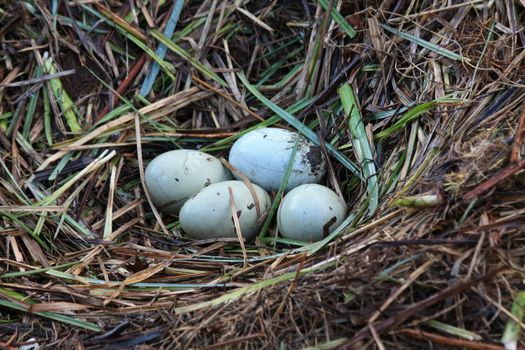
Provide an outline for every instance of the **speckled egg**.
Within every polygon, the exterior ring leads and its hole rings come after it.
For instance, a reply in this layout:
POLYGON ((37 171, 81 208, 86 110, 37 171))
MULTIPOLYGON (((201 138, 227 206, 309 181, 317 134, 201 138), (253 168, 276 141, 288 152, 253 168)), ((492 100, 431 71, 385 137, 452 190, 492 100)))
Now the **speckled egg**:
POLYGON ((297 151, 286 189, 289 190, 302 184, 319 182, 325 174, 326 168, 326 163, 320 148, 304 138, 297 133, 277 128, 260 128, 244 135, 233 144, 229 156, 229 162, 241 172, 249 178, 251 182, 259 185, 268 191, 278 190, 285 175, 288 163, 292 154, 295 140, 300 137, 297 151))
MULTIPOLYGON (((259 232, 260 226, 258 221, 259 217, 256 210, 255 199, 252 195, 247 185, 241 181, 226 181, 213 184, 203 189, 185 203, 180 212, 180 224, 185 233, 197 239, 203 239, 229 237, 237 237, 234 225, 230 200, 229 187, 232 191, 236 212, 239 219, 241 231, 242 235, 248 240, 252 238, 259 232)), ((259 204, 261 214, 265 213, 269 208, 271 204, 271 197, 260 187, 254 184, 253 185, 259 204)))
POLYGON ((306 184, 297 187, 285 195, 278 210, 277 218, 279 231, 284 238, 310 242, 320 240, 326 235, 332 232, 346 217, 347 206, 334 191, 324 186, 317 184, 306 184))
POLYGON ((191 150, 174 150, 162 154, 152 160, 145 170, 145 180, 148 191, 155 206, 161 211, 172 214, 178 214, 182 206, 191 196, 210 184, 232 179, 231 173, 222 164, 218 159, 211 155, 202 152, 191 150))

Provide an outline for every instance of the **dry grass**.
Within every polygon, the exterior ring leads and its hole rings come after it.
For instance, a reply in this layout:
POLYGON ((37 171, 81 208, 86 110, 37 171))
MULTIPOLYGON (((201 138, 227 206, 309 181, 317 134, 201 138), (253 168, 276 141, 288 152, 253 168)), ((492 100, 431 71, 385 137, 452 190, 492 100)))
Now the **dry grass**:
POLYGON ((525 48, 524 1, 309 1, 232 1, 228 0, 152 2, 26 0, 0 4, 0 251, 0 348, 13 349, 33 342, 52 349, 163 349, 184 348, 349 349, 436 348, 503 349, 501 340, 506 323, 518 335, 525 326, 519 304, 524 278, 525 159, 523 155, 525 48), (144 165, 161 152, 180 147, 204 150, 225 158, 233 141, 248 129, 270 125, 295 129, 320 143, 331 161, 325 184, 342 193, 352 210, 343 227, 319 243, 301 246, 276 238, 273 220, 264 235, 242 249, 236 239, 195 241, 183 236, 177 218, 159 214, 149 205, 142 186, 144 165))

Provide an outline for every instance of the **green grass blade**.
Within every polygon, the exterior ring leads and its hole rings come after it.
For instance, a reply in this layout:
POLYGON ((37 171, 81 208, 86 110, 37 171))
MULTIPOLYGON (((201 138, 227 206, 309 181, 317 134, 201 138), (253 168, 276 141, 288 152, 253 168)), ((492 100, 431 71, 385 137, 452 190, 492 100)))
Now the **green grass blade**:
POLYGON ((177 79, 173 74, 173 66, 158 56, 154 50, 153 50, 137 36, 139 34, 133 32, 133 27, 123 25, 122 23, 114 22, 111 17, 107 17, 97 11, 86 5, 82 4, 82 8, 108 24, 119 31, 135 44, 147 54, 161 67, 163 71, 171 80, 175 81, 177 79))
POLYGON ((127 38, 128 38, 133 42, 147 54, 161 67, 163 71, 171 80, 175 81, 176 79, 175 75, 173 74, 174 68, 172 65, 161 58, 146 44, 141 41, 141 40, 134 36, 130 33, 124 32, 127 38))
POLYGON ((278 47, 277 48, 268 50, 266 53, 257 57, 254 62, 258 62, 268 57, 277 57, 277 56, 280 52, 293 45, 300 41, 304 40, 304 34, 297 33, 298 35, 293 39, 278 47))
MULTIPOLYGON (((357 34, 355 30, 339 12, 334 7, 331 11, 331 16, 334 20, 343 30, 350 38, 354 38, 357 34)), ((329 1, 327 0, 319 0, 319 2, 323 8, 327 11, 328 11, 329 1)))
POLYGON ((8 112, 6 113, 0 114, 0 129, 5 132, 7 131, 8 125, 8 121, 13 117, 13 113, 12 112, 8 112))
POLYGON ((328 341, 327 342, 307 347, 301 349, 303 350, 328 350, 335 349, 342 345, 348 341, 348 338, 343 337, 334 340, 328 341))
POLYGON ((390 110, 382 111, 377 112, 366 118, 368 122, 369 121, 385 119, 389 117, 391 117, 399 113, 402 113, 408 110, 408 107, 403 107, 390 110))
POLYGON ((203 17, 196 19, 189 24, 184 28, 179 31, 173 35, 172 39, 173 43, 178 41, 184 37, 188 36, 194 31, 201 26, 206 22, 206 17, 203 17))
MULTIPOLYGON (((295 279, 298 273, 294 271, 282 274, 282 275, 267 279, 261 281, 238 289, 211 300, 194 304, 189 306, 179 307, 174 310, 176 314, 182 314, 197 310, 206 309, 220 305, 224 303, 230 303, 238 299, 247 294, 251 294, 258 291, 285 281, 289 281, 295 279)), ((303 269, 299 272, 299 276, 301 276, 314 272, 323 270, 337 263, 335 261, 329 261, 322 264, 318 264, 308 268, 303 269)))
MULTIPOLYGON (((277 114, 281 118, 291 125, 315 144, 320 146, 320 143, 317 135, 309 128, 291 114, 268 99, 263 95, 252 85, 248 81, 244 74, 241 71, 238 75, 240 79, 249 91, 267 107, 277 114)), ((342 164, 355 175, 362 178, 357 166, 341 153, 332 145, 329 143, 325 144, 327 150, 342 164)))
POLYGON ((290 72, 285 75, 277 82, 273 84, 264 86, 264 85, 261 87, 268 89, 282 89, 288 84, 292 81, 292 79, 296 77, 299 71, 303 69, 304 64, 300 63, 295 66, 290 72))
POLYGON ((375 135, 375 139, 379 141, 389 136, 403 128, 410 122, 421 115, 429 111, 442 104, 453 103, 459 103, 464 101, 462 99, 452 98, 448 98, 444 97, 427 102, 416 106, 408 111, 395 123, 390 127, 382 131, 375 135))
POLYGON ((44 129, 46 140, 49 146, 53 146, 52 132, 51 115, 51 111, 49 97, 47 89, 43 89, 43 100, 44 112, 43 110, 44 118, 44 129))
POLYGON ((100 332, 101 328, 96 324, 84 321, 68 316, 62 315, 57 313, 49 312, 36 312, 35 314, 43 317, 67 324, 93 331, 100 332))
POLYGON ((2 306, 20 311, 25 311, 24 307, 21 306, 13 302, 5 300, 0 300, 0 306, 2 306))
POLYGON ((351 85, 346 83, 340 87, 339 92, 340 97, 345 114, 350 116, 349 123, 349 127, 353 143, 353 148, 357 158, 360 162, 365 179, 366 179, 369 203, 369 215, 372 216, 377 209, 379 200, 379 193, 377 173, 372 149, 364 126, 359 107, 355 98, 351 85))
MULTIPOLYGON (((228 283, 167 283, 145 282, 138 282, 136 283, 128 284, 127 287, 142 288, 164 289, 175 290, 187 289, 204 288, 220 288, 229 287, 228 283)), ((120 286, 124 283, 120 281, 109 281, 109 283, 104 280, 82 277, 68 273, 50 269, 45 272, 47 274, 57 278, 66 279, 76 281, 80 281, 94 285, 101 285, 111 287, 116 287, 120 286)))
MULTIPOLYGON (((72 133, 77 133, 83 130, 78 123, 76 107, 74 103, 67 93, 64 89, 60 79, 58 78, 54 78, 49 81, 54 95, 70 129, 72 133)), ((52 58, 46 58, 44 61, 44 69, 47 74, 53 74, 57 72, 57 70, 52 58)))
POLYGON ((299 241, 280 237, 264 237, 260 239, 261 242, 270 243, 274 245, 277 243, 280 243, 288 245, 302 247, 309 246, 311 243, 303 241, 299 241))
MULTIPOLYGON (((71 317, 52 312, 36 312, 31 314, 33 314, 67 324, 75 326, 97 332, 101 332, 101 328, 96 324, 84 321, 71 317)), ((22 300, 23 299, 25 303, 32 304, 36 304, 36 302, 26 298, 26 296, 20 293, 14 292, 10 292, 9 290, 2 288, 0 290, 0 294, 2 294, 18 300, 22 300)), ((27 310, 22 306, 14 302, 7 300, 0 300, 0 306, 20 311, 27 312, 27 310)))
POLYGON ((267 230, 273 218, 281 200, 286 187, 288 183, 289 177, 292 171, 300 139, 298 136, 295 141, 293 146, 292 153, 288 162, 284 177, 281 183, 275 198, 264 222, 263 226, 259 235, 259 239, 264 238, 267 230))
MULTIPOLYGON (((40 93, 40 88, 38 88, 33 94, 31 98, 28 106, 28 110, 27 110, 22 133, 24 140, 28 140, 29 133, 31 128, 31 126, 39 97, 40 93)), ((41 66, 37 66, 35 70, 34 78, 38 78, 42 76, 43 70, 41 66)))
POLYGON ((209 68, 207 67, 198 60, 194 58, 186 51, 184 49, 167 38, 161 33, 156 30, 152 30, 151 35, 156 39, 164 45, 173 52, 185 59, 189 61, 192 66, 207 77, 215 81, 221 85, 227 88, 228 84, 209 68))
POLYGON ((69 152, 65 154, 65 155, 59 162, 53 170, 53 171, 48 178, 49 181, 54 181, 70 160, 73 156, 73 152, 69 152))
POLYGON ((40 89, 38 89, 33 95, 31 98, 26 115, 26 117, 24 121, 24 125, 22 133, 24 139, 28 139, 29 134, 37 104, 38 98, 39 100, 40 89))
MULTIPOLYGON (((110 236, 113 231, 113 210, 112 206, 108 204, 106 211, 104 228, 103 233, 103 239, 106 240, 110 236)), ((110 191, 108 201, 108 203, 112 203, 115 190, 113 187, 116 181, 116 165, 112 165, 110 173, 111 173, 110 178, 110 191)))
POLYGON ((14 113, 10 121, 9 126, 6 132, 7 137, 8 135, 10 138, 15 130, 15 128, 18 124, 20 118, 24 109, 24 104, 20 103, 16 108, 14 113))
MULTIPOLYGON (((501 341, 504 345, 506 349, 517 349, 517 344, 520 339, 521 334, 522 330, 520 326, 517 322, 512 319, 508 319, 504 329, 504 332, 501 341)), ((523 321, 525 313, 525 291, 521 291, 517 293, 511 308, 511 313, 521 322, 523 321)))
MULTIPOLYGON (((174 31, 184 4, 184 0, 177 0, 172 10, 167 24, 164 30, 164 35, 168 37, 172 36, 174 31)), ((140 95, 147 96, 151 90, 160 69, 160 67, 157 62, 150 67, 150 70, 143 83, 140 90, 140 95)), ((167 51, 166 46, 162 45, 157 46, 156 54, 163 60, 167 51)))
MULTIPOLYGON (((255 86, 257 88, 259 88, 267 81, 276 73, 287 63, 289 59, 295 57, 302 52, 303 48, 299 47, 289 53, 274 64, 271 67, 261 74, 261 78, 255 86)), ((302 65, 298 65, 290 72, 292 72, 299 67, 302 67, 302 65)))
POLYGON ((102 125, 108 122, 129 112, 132 108, 133 107, 128 104, 124 104, 115 108, 109 112, 98 122, 90 129, 93 130, 102 125))
POLYGON ((17 224, 18 227, 23 230, 34 238, 37 242, 46 252, 50 252, 50 248, 48 244, 40 237, 34 234, 34 231, 21 220, 19 220, 16 216, 11 213, 4 211, 0 210, 0 217, 4 217, 17 224))
POLYGON ((433 328, 446 333, 462 338, 472 341, 481 341, 483 337, 473 332, 457 327, 434 320, 430 320, 424 323, 433 328))
POLYGON ((42 268, 24 271, 14 272, 8 273, 1 275, 0 274, 0 279, 3 279, 16 277, 25 276, 42 273, 52 269, 57 269, 70 267, 75 265, 79 263, 79 261, 74 261, 76 262, 71 262, 59 265, 51 266, 53 267, 42 268))
POLYGON ((410 191, 414 185, 420 181, 420 177, 422 173, 426 170, 429 165, 433 163, 439 153, 439 148, 435 147, 428 152, 428 154, 421 164, 419 165, 417 169, 414 169, 412 176, 404 182, 404 186, 400 189, 396 191, 396 196, 401 197, 406 195, 406 193, 410 191))
POLYGON ((381 24, 382 27, 388 31, 414 43, 429 50, 437 53, 453 60, 464 61, 469 61, 469 59, 464 57, 449 50, 410 34, 403 32, 384 24, 381 24))
POLYGON ((35 226, 33 233, 36 236, 40 236, 41 233, 45 223, 47 215, 47 212, 42 212, 39 216, 39 218, 35 226))
MULTIPOLYGON (((87 237, 91 238, 95 238, 97 236, 88 229, 88 228, 81 223, 77 221, 72 217, 65 212, 64 211, 63 216, 64 220, 71 228, 77 232, 82 233, 87 237)), ((26 182, 25 186, 31 190, 31 192, 35 194, 36 199, 41 201, 46 198, 46 194, 41 191, 33 182, 26 182)), ((49 219, 55 221, 59 220, 59 216, 52 213, 48 213, 49 219)), ((31 203, 30 205, 35 205, 31 203)), ((83 184, 80 185, 83 186, 83 184)))
MULTIPOLYGON (((257 124, 231 136, 229 136, 202 148, 200 150, 204 152, 208 152, 215 147, 226 145, 234 141, 239 138, 243 135, 249 132, 263 127, 267 127, 276 123, 282 119, 279 116, 275 115, 257 124)), ((290 113, 295 113, 299 111, 309 105, 313 100, 313 98, 306 98, 298 101, 288 108, 287 111, 290 113)))
POLYGON ((109 153, 105 150, 98 158, 83 169, 83 170, 72 177, 63 185, 52 194, 42 199, 38 202, 33 205, 38 206, 42 206, 49 205, 59 198, 62 195, 70 188, 77 183, 78 180, 82 178, 89 173, 97 169, 105 163, 109 161, 116 154, 115 150, 109 153))

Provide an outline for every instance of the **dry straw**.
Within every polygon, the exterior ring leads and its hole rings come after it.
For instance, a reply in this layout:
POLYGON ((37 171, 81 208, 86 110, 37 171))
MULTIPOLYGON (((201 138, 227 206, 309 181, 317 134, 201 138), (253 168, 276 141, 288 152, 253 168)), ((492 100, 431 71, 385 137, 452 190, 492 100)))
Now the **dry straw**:
POLYGON ((195 1, 24 1, 8 1, 0 7, 0 258, 0 348, 13 349, 33 343, 57 349, 149 348, 336 349, 452 348, 475 349, 524 349, 524 204, 525 195, 523 138, 524 114, 525 3, 521 1, 345 1, 333 0, 269 1, 217 0, 195 1), (324 183, 340 192, 351 210, 345 222, 322 241, 310 244, 279 239, 271 211, 261 218, 262 233, 254 243, 228 239, 194 241, 184 236, 177 219, 157 212, 150 204, 143 185, 143 168, 163 151, 179 148, 200 149, 225 158, 232 143, 248 131, 267 126, 292 128, 322 147, 331 163, 324 183))

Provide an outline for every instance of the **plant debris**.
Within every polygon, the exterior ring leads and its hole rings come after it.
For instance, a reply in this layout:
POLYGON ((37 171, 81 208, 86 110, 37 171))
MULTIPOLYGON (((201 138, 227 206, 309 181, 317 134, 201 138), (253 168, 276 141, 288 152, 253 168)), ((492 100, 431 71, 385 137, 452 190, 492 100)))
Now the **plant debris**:
POLYGON ((525 152, 523 141, 525 118, 525 3, 521 1, 370 1, 231 1, 55 1, 26 0, 5 2, 0 7, 0 300, 0 348, 29 348, 84 349, 148 348, 336 349, 446 348, 483 349, 525 348, 523 310, 525 239, 525 152), (253 243, 230 239, 192 240, 183 234, 177 217, 160 214, 152 205, 144 189, 144 167, 159 153, 180 148, 197 149, 225 159, 234 140, 252 130, 269 125, 297 131, 316 144, 329 160, 324 183, 348 203, 349 215, 341 226, 320 241, 309 244, 282 239, 272 218, 284 191, 272 194, 276 203, 268 217, 261 216, 262 232, 253 243))

